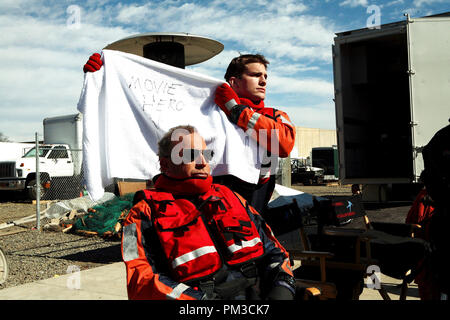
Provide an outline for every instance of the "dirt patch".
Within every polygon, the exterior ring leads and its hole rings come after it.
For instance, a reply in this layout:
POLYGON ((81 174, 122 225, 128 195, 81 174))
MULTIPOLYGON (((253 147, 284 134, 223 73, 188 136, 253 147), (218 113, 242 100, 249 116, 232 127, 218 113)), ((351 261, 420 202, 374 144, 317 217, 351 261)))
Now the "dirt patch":
MULTIPOLYGON (((36 204, 33 204, 30 200, 26 200, 20 192, 12 192, 0 191, 0 224, 2 223, 11 222, 22 218, 31 216, 32 215, 36 215, 36 204)), ((43 212, 47 207, 47 201, 41 201, 40 207, 43 212)))
POLYGON ((306 193, 311 194, 318 196, 335 195, 341 195, 345 196, 347 195, 351 195, 351 185, 340 185, 336 184, 311 186, 305 186, 301 184, 292 185, 292 188, 306 193))

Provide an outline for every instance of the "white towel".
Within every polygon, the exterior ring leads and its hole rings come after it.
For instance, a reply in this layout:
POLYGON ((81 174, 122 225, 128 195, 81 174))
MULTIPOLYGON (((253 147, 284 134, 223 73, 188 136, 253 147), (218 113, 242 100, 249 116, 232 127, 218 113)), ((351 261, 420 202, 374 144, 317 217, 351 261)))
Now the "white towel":
POLYGON ((86 74, 77 110, 83 113, 83 162, 87 191, 93 200, 103 197, 104 188, 114 182, 114 178, 149 179, 159 173, 158 149, 157 144, 164 133, 174 126, 188 124, 195 126, 205 140, 208 148, 214 150, 215 154, 211 166, 213 175, 232 174, 249 183, 257 183, 259 175, 260 165, 256 143, 245 134, 243 130, 230 122, 225 115, 214 102, 214 93, 216 88, 222 81, 187 70, 177 68, 135 55, 111 50, 103 50, 104 65, 99 71, 86 74))

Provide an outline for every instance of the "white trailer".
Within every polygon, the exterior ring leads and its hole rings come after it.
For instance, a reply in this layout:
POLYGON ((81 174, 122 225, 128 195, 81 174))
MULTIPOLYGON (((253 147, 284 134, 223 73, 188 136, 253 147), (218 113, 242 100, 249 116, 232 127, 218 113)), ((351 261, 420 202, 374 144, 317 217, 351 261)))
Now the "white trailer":
POLYGON ((31 143, 9 142, 0 142, 0 161, 13 161, 20 157, 22 157, 27 151, 35 146, 36 145, 31 143))
POLYGON ((82 165, 82 139, 83 135, 82 126, 82 116, 81 112, 76 114, 68 115, 56 117, 46 118, 43 121, 44 143, 51 145, 67 145, 72 154, 73 167, 75 176, 76 175, 80 174, 82 165))
POLYGON ((450 13, 440 15, 413 19, 407 16, 407 20, 383 25, 379 28, 354 30, 336 34, 333 51, 336 120, 339 156, 339 176, 343 184, 363 184, 368 192, 364 193, 368 200, 389 200, 388 189, 396 185, 410 185, 418 182, 423 168, 422 149, 437 131, 448 124, 450 116, 450 13))

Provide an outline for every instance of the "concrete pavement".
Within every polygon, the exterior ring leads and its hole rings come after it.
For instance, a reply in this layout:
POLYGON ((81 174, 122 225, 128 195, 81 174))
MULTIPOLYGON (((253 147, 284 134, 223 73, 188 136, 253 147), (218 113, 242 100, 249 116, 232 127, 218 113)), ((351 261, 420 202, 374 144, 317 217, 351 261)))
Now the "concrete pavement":
MULTIPOLYGON (((400 293, 400 289, 399 285, 401 284, 401 280, 395 279, 387 276, 381 273, 381 282, 384 288, 389 296, 392 300, 399 300, 400 293)), ((378 290, 370 289, 365 287, 362 293, 359 298, 359 300, 383 300, 378 290)), ((413 281, 412 283, 408 285, 408 289, 407 293, 406 300, 420 300, 419 296, 418 287, 413 281)))
POLYGON ((0 290, 0 300, 127 300, 126 281, 126 274, 124 262, 119 262, 78 272, 76 270, 72 273, 52 278, 0 290))
MULTIPOLYGON (((5 289, 0 290, 0 300, 127 300, 126 281, 126 277, 125 266, 123 262, 119 262, 103 266, 78 272, 73 273, 5 289)), ((392 300, 398 300, 400 289, 396 287, 401 281, 391 278, 381 274, 381 280, 392 300)), ((360 296, 360 300, 382 300, 381 296, 377 290, 365 288, 360 296)), ((417 287, 414 283, 409 286, 407 300, 419 300, 417 287)))

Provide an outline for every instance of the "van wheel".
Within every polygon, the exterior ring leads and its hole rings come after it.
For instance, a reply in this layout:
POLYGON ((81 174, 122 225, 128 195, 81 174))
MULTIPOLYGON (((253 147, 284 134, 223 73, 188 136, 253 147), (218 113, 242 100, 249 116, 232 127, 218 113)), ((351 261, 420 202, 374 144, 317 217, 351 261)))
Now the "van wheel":
MULTIPOLYGON (((26 193, 29 199, 32 200, 37 200, 37 196, 36 179, 31 179, 26 185, 26 193)), ((44 198, 46 194, 49 189, 44 188, 41 183, 40 188, 40 200, 44 198)))

